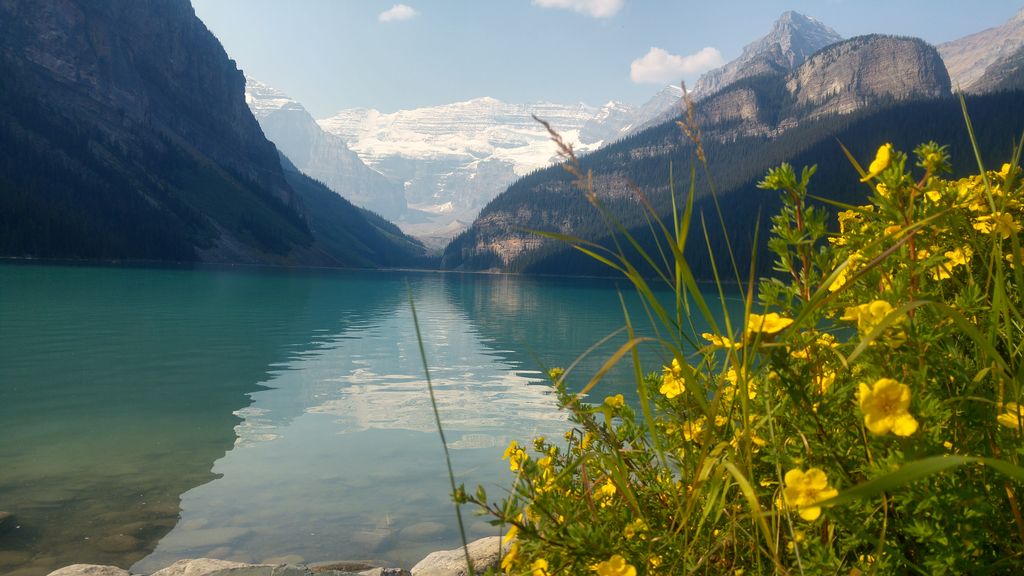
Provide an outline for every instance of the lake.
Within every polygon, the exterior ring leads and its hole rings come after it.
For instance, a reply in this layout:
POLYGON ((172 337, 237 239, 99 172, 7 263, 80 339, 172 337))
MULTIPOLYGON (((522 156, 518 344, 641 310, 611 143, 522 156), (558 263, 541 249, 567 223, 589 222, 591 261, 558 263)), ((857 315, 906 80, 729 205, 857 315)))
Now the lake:
MULTIPOLYGON (((458 482, 485 485, 495 497, 512 478, 500 456, 509 439, 527 440, 539 434, 559 438, 568 426, 542 373, 542 367, 565 366, 601 338, 624 326, 618 290, 622 289, 635 322, 642 323, 643 311, 627 283, 596 279, 555 279, 409 272, 168 269, 0 264, 0 511, 15 515, 0 527, 0 575, 37 576, 69 563, 113 564, 148 574, 181 558, 206 556, 250 562, 370 559, 408 568, 432 550, 456 547, 459 542, 443 455, 430 404, 408 298, 412 292, 458 482)), ((578 389, 626 338, 620 334, 581 365, 569 382, 578 389)), ((626 365, 597 387, 592 395, 634 394, 626 365)), ((472 539, 498 533, 469 510, 464 513, 472 539)), ((660 370, 660 352, 652 346, 644 349, 645 371, 660 370)))

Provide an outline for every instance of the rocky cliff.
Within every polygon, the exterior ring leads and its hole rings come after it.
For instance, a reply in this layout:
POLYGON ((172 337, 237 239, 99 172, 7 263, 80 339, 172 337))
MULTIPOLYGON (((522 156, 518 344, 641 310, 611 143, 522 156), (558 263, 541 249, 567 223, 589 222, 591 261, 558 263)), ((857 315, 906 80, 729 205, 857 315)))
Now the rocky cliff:
POLYGON ((402 186, 389 180, 378 172, 366 166, 341 138, 324 132, 302 105, 282 92, 248 77, 246 84, 246 101, 267 137, 305 174, 321 182, 356 205, 373 211, 389 219, 397 219, 403 215, 407 206, 402 186))
POLYGON ((831 28, 817 20, 789 10, 781 15, 767 35, 753 42, 745 47, 740 57, 715 70, 710 71, 702 76, 693 87, 694 98, 698 99, 709 96, 728 85, 744 78, 788 71, 803 63, 810 56, 822 48, 842 40, 841 36, 831 28))
POLYGON ((986 93, 1015 90, 1019 91, 1024 90, 1024 45, 1015 52, 990 64, 979 78, 971 84, 971 91, 977 93, 986 93))
MULTIPOLYGON (((833 44, 813 54, 793 70, 771 72, 738 80, 696 103, 696 113, 713 166, 718 166, 715 183, 725 189, 742 183, 741 173, 748 179, 771 164, 787 160, 772 143, 797 128, 818 138, 843 122, 841 117, 899 102, 949 96, 949 78, 935 49, 921 40, 868 35, 833 44)), ((580 191, 570 186, 560 167, 519 180, 483 210, 474 225, 446 249, 443 267, 528 271, 554 252, 553 243, 525 230, 545 230, 591 238, 606 231, 598 213, 587 205, 580 191)), ((638 184, 661 210, 670 205, 667 188, 669 163, 688 166, 692 158, 692 145, 682 137, 673 120, 586 156, 585 169, 594 169, 595 187, 606 206, 626 227, 643 223, 643 214, 631 184, 638 184)), ((787 148, 803 146, 802 138, 788 138, 787 148)))
POLYGON ((974 91, 974 85, 985 73, 987 68, 997 62, 1010 56, 1024 45, 1024 7, 1016 15, 1003 25, 978 32, 953 41, 944 43, 937 46, 948 70, 954 86, 969 92, 974 91))
MULTIPOLYGON (((304 198, 286 180, 276 148, 268 141, 244 102, 244 77, 186 0, 137 1, 131 0, 1 0, 0 5, 0 150, 0 255, 53 258, 122 259, 237 262, 283 264, 373 264, 373 251, 391 243, 387 236, 350 238, 352 250, 335 242, 327 246, 310 230, 304 198)), ((350 205, 338 210, 358 213, 350 205)))
POLYGON ((864 108, 884 103, 943 96, 950 92, 949 77, 936 49, 919 39, 869 35, 835 43, 817 52, 791 71, 781 74, 774 72, 740 80, 698 103, 700 117, 708 135, 726 140, 742 135, 776 135, 802 122, 830 115, 851 113, 864 108))
MULTIPOLYGON (((740 56, 720 67, 703 74, 690 89, 690 95, 696 101, 709 97, 726 87, 744 79, 768 75, 773 76, 784 74, 802 63, 810 56, 822 48, 844 39, 831 28, 815 19, 790 10, 782 14, 766 35, 745 46, 740 56)), ((681 92, 677 86, 674 100, 667 105, 663 103, 647 115, 641 114, 641 119, 628 129, 629 133, 635 133, 676 118, 681 113, 681 92)), ((664 98, 664 90, 660 95, 664 98)))

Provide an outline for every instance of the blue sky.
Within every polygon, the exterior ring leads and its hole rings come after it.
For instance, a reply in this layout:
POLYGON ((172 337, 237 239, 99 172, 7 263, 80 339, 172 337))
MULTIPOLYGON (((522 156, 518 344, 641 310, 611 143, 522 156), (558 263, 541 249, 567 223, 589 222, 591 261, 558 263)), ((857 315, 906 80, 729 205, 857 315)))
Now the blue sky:
POLYGON ((937 44, 1006 22, 1024 5, 1017 0, 672 0, 386 0, 191 0, 196 11, 244 72, 293 96, 320 118, 344 108, 371 107, 386 112, 488 96, 519 103, 538 101, 603 103, 611 99, 640 104, 664 85, 663 77, 683 75, 691 83, 704 68, 739 55, 744 45, 766 33, 781 13, 791 9, 821 20, 845 37, 874 32, 916 36, 937 44))

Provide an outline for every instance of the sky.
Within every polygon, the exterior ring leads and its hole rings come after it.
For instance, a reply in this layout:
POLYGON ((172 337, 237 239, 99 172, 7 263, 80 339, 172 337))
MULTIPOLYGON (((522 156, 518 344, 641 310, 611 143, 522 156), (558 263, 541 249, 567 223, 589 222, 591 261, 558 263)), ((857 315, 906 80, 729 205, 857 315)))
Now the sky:
POLYGON ((780 14, 790 9, 818 19, 845 37, 874 33, 916 36, 937 45, 1006 22, 1024 5, 1017 0, 429 0, 192 0, 195 11, 245 73, 288 94, 320 119, 347 108, 374 108, 384 112, 443 104, 487 96, 512 103, 547 102, 601 104, 613 100, 640 105, 667 84, 685 80, 691 84, 702 72, 740 55, 743 46, 767 33, 780 14))

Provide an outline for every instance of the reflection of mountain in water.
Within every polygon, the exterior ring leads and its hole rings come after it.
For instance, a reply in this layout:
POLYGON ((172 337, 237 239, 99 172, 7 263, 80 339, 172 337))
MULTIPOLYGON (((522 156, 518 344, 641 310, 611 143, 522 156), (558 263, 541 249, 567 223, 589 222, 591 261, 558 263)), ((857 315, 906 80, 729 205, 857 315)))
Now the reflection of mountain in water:
MULTIPOLYGON (((272 373, 270 388, 253 394, 253 404, 241 412, 237 446, 213 467, 222 478, 187 492, 182 498, 182 520, 134 570, 147 572, 182 557, 209 556, 259 562, 275 556, 297 554, 308 560, 348 557, 377 557, 408 564, 427 552, 456 543, 444 465, 409 306, 403 302, 378 314, 372 323, 352 327, 331 337, 315 352, 298 356, 272 373)), ((548 387, 539 384, 539 374, 519 371, 507 352, 482 343, 471 318, 450 304, 443 289, 453 278, 440 275, 415 275, 410 277, 439 408, 460 479, 468 484, 496 482, 506 478, 498 447, 513 437, 527 439, 537 434, 560 434, 565 425, 548 387)), ((380 281, 382 291, 405 290, 401 276, 395 275, 380 281)), ((489 533, 489 528, 476 527, 476 534, 489 533)))
POLYGON ((0 573, 46 574, 58 566, 76 562, 128 565, 147 554, 178 520, 179 495, 218 476, 210 468, 235 442, 236 411, 250 403, 246 396, 270 378, 268 371, 323 345, 333 335, 355 325, 366 325, 382 310, 392 310, 403 295, 398 288, 389 292, 343 277, 201 271, 7 266, 0 267, 0 327, 0 421, 5 424, 0 440, 0 508, 16 514, 20 528, 0 535, 0 573))

